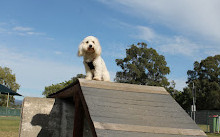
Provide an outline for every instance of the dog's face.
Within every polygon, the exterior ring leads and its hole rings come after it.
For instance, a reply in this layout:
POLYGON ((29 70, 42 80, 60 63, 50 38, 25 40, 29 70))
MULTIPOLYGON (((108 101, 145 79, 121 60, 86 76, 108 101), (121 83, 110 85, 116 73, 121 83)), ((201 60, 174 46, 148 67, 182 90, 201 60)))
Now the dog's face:
POLYGON ((83 40, 79 46, 78 52, 78 56, 85 56, 87 54, 96 54, 94 55, 100 56, 101 52, 101 47, 99 42, 97 38, 93 36, 89 36, 87 37, 83 40))

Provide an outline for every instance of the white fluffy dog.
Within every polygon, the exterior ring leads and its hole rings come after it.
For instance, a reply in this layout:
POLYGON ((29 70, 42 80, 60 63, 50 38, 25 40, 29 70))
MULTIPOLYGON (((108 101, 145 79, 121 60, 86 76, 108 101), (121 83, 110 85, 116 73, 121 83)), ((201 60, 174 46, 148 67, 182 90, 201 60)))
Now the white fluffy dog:
POLYGON ((101 55, 101 47, 99 41, 96 37, 92 36, 88 36, 83 40, 79 46, 78 52, 78 56, 82 56, 84 57, 84 61, 83 62, 85 67, 86 73, 86 78, 84 79, 91 80, 97 80, 110 81, 110 76, 105 64, 104 60, 102 59, 100 55, 101 55))

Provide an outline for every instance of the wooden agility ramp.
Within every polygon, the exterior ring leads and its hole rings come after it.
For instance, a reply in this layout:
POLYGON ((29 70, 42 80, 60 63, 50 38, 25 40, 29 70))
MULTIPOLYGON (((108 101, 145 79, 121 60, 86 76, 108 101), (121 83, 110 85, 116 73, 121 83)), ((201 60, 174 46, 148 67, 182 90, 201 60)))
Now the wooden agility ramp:
POLYGON ((90 81, 83 79, 78 79, 78 81, 59 91, 49 96, 51 98, 25 98, 23 104, 22 119, 20 127, 20 137, 98 137, 167 137, 204 137, 206 135, 194 122, 188 115, 169 94, 164 88, 160 87, 146 86, 127 84, 98 81, 90 81))

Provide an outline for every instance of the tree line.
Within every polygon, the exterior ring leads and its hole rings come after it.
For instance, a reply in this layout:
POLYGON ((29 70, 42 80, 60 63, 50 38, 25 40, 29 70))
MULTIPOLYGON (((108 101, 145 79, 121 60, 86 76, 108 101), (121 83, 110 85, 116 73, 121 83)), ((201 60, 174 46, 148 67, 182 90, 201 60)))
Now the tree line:
MULTIPOLYGON (((1 84, 14 91, 17 92, 17 91, 20 87, 20 85, 16 82, 16 78, 15 74, 13 74, 11 69, 7 67, 1 67, 0 65, 0 84, 1 84)), ((0 94, 0 106, 6 106, 7 104, 7 95, 0 94)), ((9 96, 9 106, 11 106, 15 107, 15 100, 13 96, 9 96)))
MULTIPOLYGON (((164 55, 159 55, 157 51, 152 48, 148 48, 147 43, 137 43, 129 46, 126 50, 126 57, 121 59, 116 59, 115 62, 122 70, 117 72, 114 80, 115 82, 124 83, 153 86, 160 86, 165 88, 176 101, 180 104, 182 108, 189 111, 192 104, 192 89, 194 84, 196 95, 196 105, 198 110, 213 110, 220 109, 220 55, 210 56, 203 60, 194 62, 194 66, 193 70, 188 70, 187 73, 188 78, 186 82, 186 87, 181 91, 175 89, 175 82, 171 81, 169 82, 166 76, 170 73, 170 69, 167 65, 164 55)), ((83 78, 86 76, 82 74, 78 74, 78 75, 70 80, 61 83, 55 84, 49 85, 51 86, 46 86, 42 94, 46 97, 50 94, 56 92, 65 87, 79 78, 83 78)), ((5 83, 1 81, 3 78, 4 74, 1 67, 0 67, 0 83, 4 85, 5 83)), ((0 95, 0 105, 4 105, 4 100, 4 95, 0 95)), ((12 87, 16 90, 20 87, 18 86, 12 87)), ((13 102, 13 97, 11 101, 13 102)))

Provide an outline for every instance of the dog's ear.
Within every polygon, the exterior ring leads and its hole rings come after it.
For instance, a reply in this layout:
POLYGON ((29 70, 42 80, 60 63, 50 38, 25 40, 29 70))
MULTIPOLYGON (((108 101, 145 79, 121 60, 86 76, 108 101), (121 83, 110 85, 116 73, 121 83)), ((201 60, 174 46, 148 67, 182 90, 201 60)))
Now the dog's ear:
POLYGON ((95 41, 96 45, 96 50, 95 51, 96 55, 100 56, 102 51, 101 46, 98 39, 96 37, 96 43, 95 41))
POLYGON ((78 51, 78 56, 84 56, 83 45, 84 45, 84 41, 82 41, 79 46, 78 51))

